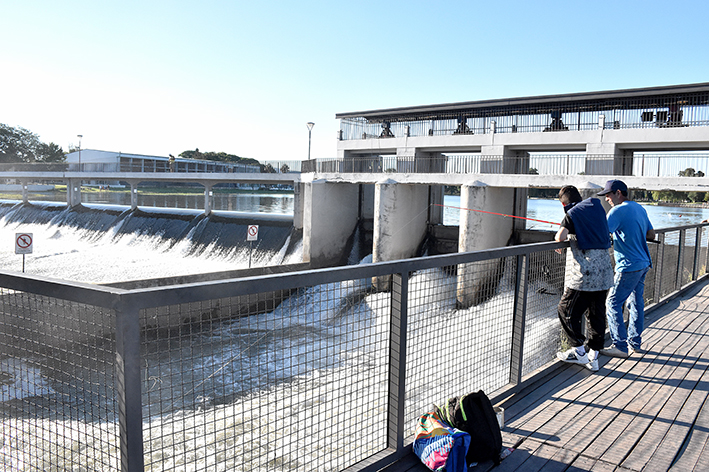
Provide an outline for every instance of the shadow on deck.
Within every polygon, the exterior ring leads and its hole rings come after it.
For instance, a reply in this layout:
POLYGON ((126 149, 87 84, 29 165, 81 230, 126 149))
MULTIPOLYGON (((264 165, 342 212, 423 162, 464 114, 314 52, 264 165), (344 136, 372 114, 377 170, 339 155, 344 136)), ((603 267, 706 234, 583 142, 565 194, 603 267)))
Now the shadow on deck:
MULTIPOLYGON (((647 314, 643 342, 643 353, 631 355, 628 359, 600 357, 600 372, 593 373, 580 366, 553 363, 533 384, 495 404, 505 408, 505 426, 502 432, 504 447, 516 449, 496 468, 491 462, 469 468, 472 472, 533 471, 709 471, 709 406, 705 408, 709 387, 709 284, 705 281, 692 290, 647 314)), ((402 471, 421 472, 429 470, 412 454, 383 470, 387 472, 402 471)))

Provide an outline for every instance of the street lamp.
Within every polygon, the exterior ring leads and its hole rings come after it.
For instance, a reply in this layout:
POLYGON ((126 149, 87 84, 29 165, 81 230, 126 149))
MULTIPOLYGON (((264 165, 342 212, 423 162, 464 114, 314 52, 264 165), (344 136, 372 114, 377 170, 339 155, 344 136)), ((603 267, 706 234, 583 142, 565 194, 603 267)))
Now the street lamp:
POLYGON ((78 147, 79 147, 78 151, 79 153, 78 157, 79 171, 81 171, 81 137, 82 139, 83 135, 77 135, 77 136, 79 139, 79 143, 78 147))
POLYGON ((310 160, 311 140, 311 133, 315 123, 311 122, 308 122, 307 125, 309 132, 309 139, 308 156, 308 160, 310 160))

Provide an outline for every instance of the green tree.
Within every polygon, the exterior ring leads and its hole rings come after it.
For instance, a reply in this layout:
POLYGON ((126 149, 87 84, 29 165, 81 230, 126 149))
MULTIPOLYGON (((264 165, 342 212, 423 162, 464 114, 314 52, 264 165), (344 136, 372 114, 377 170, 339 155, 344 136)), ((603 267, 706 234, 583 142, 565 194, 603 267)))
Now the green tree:
POLYGON ((692 191, 687 194, 689 200, 693 202, 699 202, 704 201, 705 197, 705 192, 702 192, 692 191))
POLYGON ((287 164, 283 164, 280 169, 280 172, 283 173, 288 173, 290 170, 289 166, 287 164))
POLYGON ((0 162, 12 163, 17 162, 31 163, 34 162, 60 162, 65 160, 65 156, 62 148, 53 143, 46 144, 40 141, 39 136, 26 129, 19 127, 15 128, 0 123, 0 162))

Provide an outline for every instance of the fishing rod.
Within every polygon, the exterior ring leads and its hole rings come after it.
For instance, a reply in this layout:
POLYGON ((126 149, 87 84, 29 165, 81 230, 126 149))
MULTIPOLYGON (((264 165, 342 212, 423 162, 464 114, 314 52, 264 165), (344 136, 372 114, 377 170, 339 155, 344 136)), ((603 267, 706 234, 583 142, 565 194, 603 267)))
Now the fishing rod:
POLYGON ((556 223, 548 221, 537 219, 519 216, 505 214, 476 209, 473 209, 441 204, 435 204, 433 205, 444 207, 452 208, 462 210, 478 212, 499 216, 515 218, 533 221, 554 225, 560 225, 560 223, 556 223))

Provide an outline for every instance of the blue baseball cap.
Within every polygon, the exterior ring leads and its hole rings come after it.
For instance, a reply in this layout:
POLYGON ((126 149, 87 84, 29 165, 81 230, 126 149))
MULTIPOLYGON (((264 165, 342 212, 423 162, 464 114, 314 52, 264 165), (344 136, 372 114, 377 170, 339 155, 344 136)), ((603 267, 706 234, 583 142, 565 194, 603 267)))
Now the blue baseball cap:
POLYGON ((628 189, 626 184, 620 180, 608 180, 605 185, 605 188, 596 195, 601 196, 611 193, 614 193, 619 190, 623 192, 627 193, 628 189))

